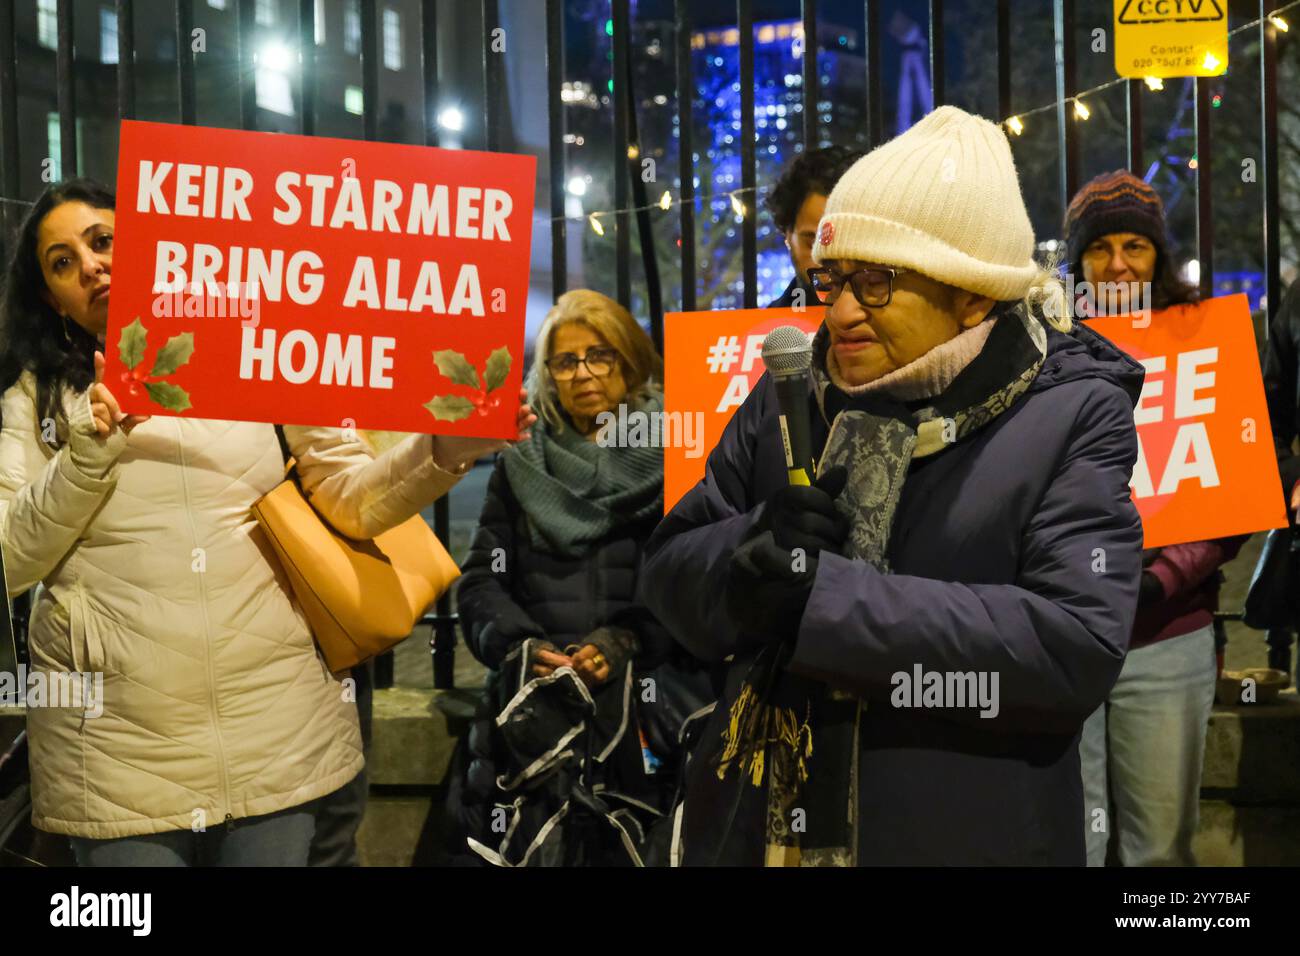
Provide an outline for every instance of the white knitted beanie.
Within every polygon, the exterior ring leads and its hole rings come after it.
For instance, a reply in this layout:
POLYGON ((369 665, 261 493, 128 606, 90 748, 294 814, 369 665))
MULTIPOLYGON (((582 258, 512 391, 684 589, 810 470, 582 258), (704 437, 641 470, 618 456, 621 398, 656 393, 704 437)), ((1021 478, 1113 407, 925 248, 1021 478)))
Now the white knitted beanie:
POLYGON ((1032 259, 1034 239, 1009 145, 999 126, 952 106, 941 106, 900 135, 859 159, 839 180, 829 196, 813 250, 813 260, 853 259, 916 270, 934 279, 1002 301, 1022 298, 1039 271, 1032 259))

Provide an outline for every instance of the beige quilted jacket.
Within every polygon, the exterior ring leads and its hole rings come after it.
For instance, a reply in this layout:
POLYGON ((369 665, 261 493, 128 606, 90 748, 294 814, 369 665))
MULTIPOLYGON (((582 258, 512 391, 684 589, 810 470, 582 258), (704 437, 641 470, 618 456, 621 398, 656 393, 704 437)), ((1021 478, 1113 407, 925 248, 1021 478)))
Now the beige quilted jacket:
MULTIPOLYGON (((336 790, 364 766, 356 710, 318 656, 309 628, 249 507, 282 479, 283 462, 273 425, 154 417, 127 436, 96 437, 86 394, 67 393, 68 430, 58 451, 42 438, 29 374, 2 396, 0 443, 0 535, 10 596, 45 582, 31 614, 31 667, 49 672, 103 672, 102 715, 71 708, 33 707, 28 714, 35 826, 56 833, 103 839, 212 825, 295 806, 336 790)), ((449 489, 458 478, 434 464, 430 436, 410 436, 376 459, 366 445, 334 428, 284 427, 312 504, 342 533, 369 538, 414 514, 449 489)))

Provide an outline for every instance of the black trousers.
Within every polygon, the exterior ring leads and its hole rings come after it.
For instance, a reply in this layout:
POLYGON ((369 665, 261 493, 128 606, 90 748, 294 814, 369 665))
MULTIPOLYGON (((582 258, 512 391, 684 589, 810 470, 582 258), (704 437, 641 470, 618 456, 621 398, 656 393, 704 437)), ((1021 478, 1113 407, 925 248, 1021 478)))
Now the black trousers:
MULTIPOLYGON (((364 815, 368 792, 368 775, 364 767, 357 776, 337 790, 321 798, 318 803, 315 833, 311 845, 308 860, 309 866, 359 866, 356 835, 364 815)), ((353 669, 351 675, 356 683, 356 700, 364 753, 368 761, 370 747, 373 703, 373 660, 353 669)))

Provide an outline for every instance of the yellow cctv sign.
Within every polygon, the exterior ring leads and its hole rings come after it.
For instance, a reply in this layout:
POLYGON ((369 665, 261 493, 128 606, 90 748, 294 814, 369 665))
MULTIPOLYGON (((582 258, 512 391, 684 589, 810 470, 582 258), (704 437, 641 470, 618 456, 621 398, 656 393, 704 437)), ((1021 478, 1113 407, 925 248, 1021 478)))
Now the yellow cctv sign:
POLYGON ((1114 0, 1115 22, 1115 59, 1117 74, 1128 78, 1199 76, 1216 76, 1226 72, 1228 57, 1227 0, 1114 0))

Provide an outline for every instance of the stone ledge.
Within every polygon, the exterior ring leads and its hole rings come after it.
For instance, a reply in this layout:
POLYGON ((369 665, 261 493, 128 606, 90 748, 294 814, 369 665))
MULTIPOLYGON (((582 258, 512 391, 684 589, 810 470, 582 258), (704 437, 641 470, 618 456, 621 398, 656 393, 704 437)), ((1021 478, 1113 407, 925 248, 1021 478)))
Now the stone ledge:
MULTIPOLYGON (((1300 805, 1300 698, 1293 689, 1280 694, 1276 703, 1247 706, 1215 706, 1209 723, 1202 785, 1217 797, 1225 797, 1237 802, 1300 805)), ((370 758, 371 781, 379 785, 437 786, 443 784, 457 740, 466 731, 480 692, 477 688, 459 688, 445 691, 397 687, 375 691, 373 736, 370 758)), ((24 727, 24 708, 0 705, 0 750, 24 727)))
POLYGON ((1200 822, 1192 844, 1199 866, 1294 866, 1300 863, 1300 807, 1239 806, 1224 801, 1203 799, 1200 804, 1200 822))
POLYGON ((1216 705, 1210 718, 1201 787, 1235 802, 1300 806, 1300 699, 1293 690, 1281 693, 1275 703, 1229 706, 1216 705))
POLYGON ((438 786, 444 782, 458 739, 466 732, 480 693, 478 689, 439 690, 395 687, 375 691, 371 743, 368 764, 370 784, 379 786, 398 785, 438 786))
POLYGON ((417 860, 431 812, 435 812, 434 801, 428 797, 394 797, 372 794, 367 802, 366 811, 357 834, 358 859, 361 866, 374 867, 408 867, 423 861, 417 860))

